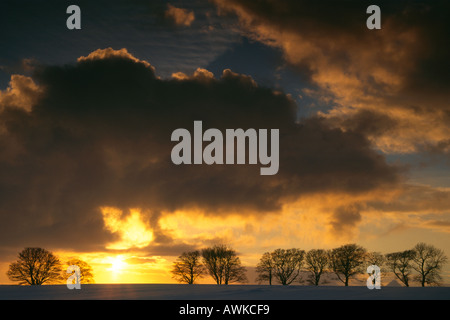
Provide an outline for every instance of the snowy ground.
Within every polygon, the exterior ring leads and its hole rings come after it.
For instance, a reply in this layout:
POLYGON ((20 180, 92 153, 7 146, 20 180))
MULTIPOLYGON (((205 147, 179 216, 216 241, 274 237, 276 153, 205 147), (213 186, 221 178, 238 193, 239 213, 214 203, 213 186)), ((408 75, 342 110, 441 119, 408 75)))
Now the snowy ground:
POLYGON ((124 300, 140 300, 144 299, 151 300, 311 300, 374 300, 378 299, 413 300, 417 299, 424 300, 450 300, 450 287, 383 287, 378 290, 370 290, 365 286, 351 286, 347 287, 339 286, 284 286, 276 285, 272 286, 264 285, 230 285, 226 286, 208 285, 161 284, 92 284, 88 285, 81 285, 81 289, 69 290, 66 285, 27 286, 9 285, 0 285, 0 300, 55 300, 69 300, 73 299, 92 300, 113 300, 117 299, 124 300))

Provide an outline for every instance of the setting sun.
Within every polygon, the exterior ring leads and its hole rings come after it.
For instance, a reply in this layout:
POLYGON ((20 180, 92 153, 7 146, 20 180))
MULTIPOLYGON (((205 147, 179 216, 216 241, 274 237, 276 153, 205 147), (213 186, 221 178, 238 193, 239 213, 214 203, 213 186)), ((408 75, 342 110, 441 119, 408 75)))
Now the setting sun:
POLYGON ((119 255, 111 259, 111 263, 110 261, 111 266, 109 270, 113 272, 115 274, 123 272, 123 271, 126 267, 126 262, 124 262, 124 257, 119 255))

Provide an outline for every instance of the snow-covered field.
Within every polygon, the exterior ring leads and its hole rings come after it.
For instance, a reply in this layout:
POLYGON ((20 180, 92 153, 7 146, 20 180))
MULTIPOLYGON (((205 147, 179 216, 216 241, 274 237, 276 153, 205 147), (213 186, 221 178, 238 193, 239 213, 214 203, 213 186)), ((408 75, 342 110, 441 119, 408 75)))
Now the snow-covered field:
POLYGON ((391 287, 387 286, 380 289, 369 290, 366 286, 351 286, 347 287, 339 286, 299 286, 295 285, 285 286, 276 285, 272 286, 264 285, 233 285, 223 286, 199 284, 195 285, 175 284, 87 284, 78 289, 69 290, 66 285, 23 286, 11 285, 0 285, 0 301, 9 299, 16 300, 37 300, 41 299, 48 300, 69 300, 73 299, 92 300, 100 299, 105 300, 140 300, 144 299, 151 300, 310 300, 319 300, 323 299, 330 300, 368 300, 387 299, 410 300, 419 299, 450 300, 450 287, 391 287))

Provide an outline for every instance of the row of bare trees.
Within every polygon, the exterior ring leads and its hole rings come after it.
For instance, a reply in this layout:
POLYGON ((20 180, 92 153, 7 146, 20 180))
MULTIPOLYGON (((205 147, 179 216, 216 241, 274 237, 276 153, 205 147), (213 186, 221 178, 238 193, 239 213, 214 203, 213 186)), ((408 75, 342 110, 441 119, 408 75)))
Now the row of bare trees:
POLYGON ((48 284, 65 283, 69 275, 66 272, 68 266, 77 265, 80 269, 80 283, 93 283, 94 281, 92 267, 87 263, 79 259, 72 259, 65 262, 65 264, 55 255, 46 249, 29 247, 22 250, 18 255, 18 260, 10 264, 7 273, 8 278, 12 281, 18 282, 21 285, 39 285, 48 284))
POLYGON ((217 245, 200 250, 182 253, 174 263, 172 270, 173 278, 182 283, 193 284, 198 279, 208 274, 211 276, 218 285, 224 284, 227 285, 234 282, 246 282, 246 268, 242 264, 235 250, 226 245, 217 245))
POLYGON ((303 271, 309 272, 309 276, 306 281, 313 285, 319 285, 322 274, 333 271, 341 282, 347 287, 350 279, 356 275, 363 272, 363 266, 370 256, 364 248, 355 244, 348 244, 331 250, 313 249, 307 252, 303 250, 295 248, 289 249, 277 249, 272 252, 268 252, 264 253, 256 269, 258 276, 257 281, 261 283, 266 281, 271 285, 274 280, 283 285, 288 285, 294 282, 299 282, 303 280, 300 276, 303 271))
POLYGON ((391 253, 386 255, 385 259, 388 270, 392 271, 395 275, 405 286, 409 286, 410 280, 413 279, 420 282, 421 286, 430 285, 438 285, 442 280, 441 272, 443 266, 448 260, 443 251, 431 245, 428 245, 424 243, 418 243, 413 249, 400 252, 391 253))
MULTIPOLYGON (((257 282, 271 285, 276 282, 283 285, 287 285, 305 280, 311 285, 319 285, 322 276, 326 273, 334 273, 345 286, 349 286, 349 280, 359 274, 365 273, 369 265, 376 265, 384 272, 391 272, 406 286, 410 285, 411 280, 418 280, 422 286, 429 285, 438 285, 442 279, 441 274, 443 265, 448 261, 443 251, 425 243, 419 243, 412 249, 399 252, 389 253, 384 255, 377 252, 369 252, 364 248, 356 244, 347 244, 330 250, 316 249, 305 251, 297 248, 287 249, 278 249, 263 254, 256 268, 257 282), (305 271, 308 275, 307 279, 301 279, 305 271)), ((242 265, 235 251, 226 245, 220 245, 198 251, 185 252, 174 262, 172 272, 174 278, 179 282, 193 284, 197 279, 209 274, 217 284, 228 284, 232 282, 246 282, 246 269, 242 265)))
POLYGON ((349 285, 349 280, 359 274, 365 273, 369 265, 376 265, 384 272, 392 272, 405 286, 409 286, 412 279, 420 282, 421 286, 430 285, 439 285, 442 279, 441 274, 443 265, 447 262, 447 258, 442 250, 424 243, 419 243, 412 249, 399 252, 389 253, 384 255, 378 252, 369 252, 364 248, 355 244, 347 244, 331 250, 313 249, 307 252, 299 249, 277 249, 272 252, 264 253, 257 267, 258 276, 257 281, 262 282, 267 281, 270 285, 275 278, 280 284, 287 285, 295 281, 301 281, 300 277, 301 271, 306 271, 310 274, 306 281, 313 285, 319 285, 321 277, 324 273, 334 273, 345 286, 349 285))

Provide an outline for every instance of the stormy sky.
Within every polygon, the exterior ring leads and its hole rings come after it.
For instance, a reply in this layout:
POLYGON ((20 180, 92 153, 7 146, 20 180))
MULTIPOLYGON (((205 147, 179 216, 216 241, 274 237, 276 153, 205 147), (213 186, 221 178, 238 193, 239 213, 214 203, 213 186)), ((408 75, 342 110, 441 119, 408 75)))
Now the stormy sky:
MULTIPOLYGON (((166 262, 185 251, 221 241, 231 243, 243 256, 243 261, 251 266, 262 252, 279 247, 328 248, 340 243, 359 242, 374 251, 388 252, 409 249, 420 239, 448 251, 450 243, 450 80, 450 26, 447 17, 450 7, 447 1, 380 1, 382 30, 368 30, 366 25, 368 1, 161 1, 80 1, 82 30, 68 30, 66 9, 71 3, 63 1, 1 1, 0 37, 2 42, 0 65, 0 263, 8 263, 23 246, 38 246, 73 254, 130 254, 128 264, 166 262), (172 148, 171 133, 179 127, 192 131, 195 120, 203 121, 203 128, 280 129, 279 172, 274 176, 260 176, 259 165, 174 165, 170 157, 172 148)), ((7 282, 3 271, 0 282, 7 282)))

